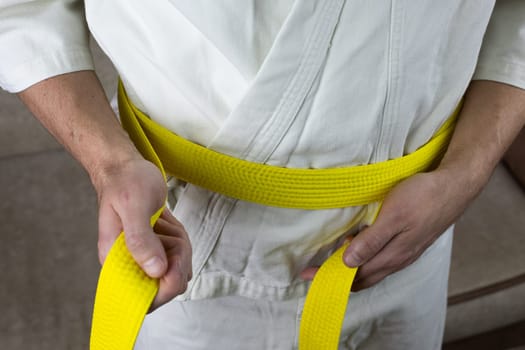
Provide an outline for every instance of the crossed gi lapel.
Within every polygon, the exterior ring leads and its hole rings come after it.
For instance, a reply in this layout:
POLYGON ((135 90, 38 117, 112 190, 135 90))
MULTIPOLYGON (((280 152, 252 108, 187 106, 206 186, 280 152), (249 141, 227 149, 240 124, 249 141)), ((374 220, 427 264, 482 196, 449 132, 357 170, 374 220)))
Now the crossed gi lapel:
POLYGON ((253 82, 252 86, 236 108, 232 111, 222 127, 208 147, 223 153, 253 161, 264 163, 279 144, 293 122, 301 106, 324 62, 345 0, 307 0, 296 1, 291 11, 253 82))

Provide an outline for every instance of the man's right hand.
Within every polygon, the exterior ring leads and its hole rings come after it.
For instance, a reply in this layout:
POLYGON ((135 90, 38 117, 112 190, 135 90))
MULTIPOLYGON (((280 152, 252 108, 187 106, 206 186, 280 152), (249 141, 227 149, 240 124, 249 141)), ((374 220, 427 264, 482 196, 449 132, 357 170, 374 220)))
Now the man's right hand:
POLYGON ((104 174, 93 180, 99 198, 99 238, 98 245, 100 262, 103 263, 112 245, 120 233, 124 231, 126 246, 135 260, 147 274, 151 277, 160 279, 159 291, 152 306, 154 309, 184 292, 191 277, 191 247, 188 236, 181 223, 172 216, 169 210, 165 209, 153 229, 150 225, 150 218, 164 203, 166 196, 166 184, 160 172, 155 165, 143 159, 131 159, 108 170, 104 170, 104 174))
POLYGON ((118 122, 97 78, 93 71, 80 71, 56 76, 42 81, 19 93, 20 97, 38 119, 67 149, 82 165, 88 173, 98 194, 99 204, 99 251, 100 263, 104 261, 112 244, 120 233, 124 230, 126 244, 133 257, 149 276, 160 279, 159 291, 152 307, 155 308, 171 299, 185 290, 187 282, 191 277, 191 249, 188 237, 182 225, 167 211, 159 219, 153 230, 150 226, 150 218, 164 203, 166 196, 166 185, 160 172, 155 166, 142 158, 118 122))

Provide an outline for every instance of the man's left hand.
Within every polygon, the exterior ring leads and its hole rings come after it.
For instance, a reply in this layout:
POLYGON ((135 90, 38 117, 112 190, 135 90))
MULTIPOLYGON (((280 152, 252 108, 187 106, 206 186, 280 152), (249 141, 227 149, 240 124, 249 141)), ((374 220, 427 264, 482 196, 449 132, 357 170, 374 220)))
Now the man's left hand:
POLYGON ((402 269, 413 262, 461 215, 470 199, 469 190, 461 188, 454 183, 455 179, 446 172, 435 171, 427 173, 418 174, 398 184, 385 199, 375 222, 355 236, 346 250, 343 257, 345 264, 351 267, 359 267, 352 290, 357 291, 367 288, 379 282, 389 275, 402 269))

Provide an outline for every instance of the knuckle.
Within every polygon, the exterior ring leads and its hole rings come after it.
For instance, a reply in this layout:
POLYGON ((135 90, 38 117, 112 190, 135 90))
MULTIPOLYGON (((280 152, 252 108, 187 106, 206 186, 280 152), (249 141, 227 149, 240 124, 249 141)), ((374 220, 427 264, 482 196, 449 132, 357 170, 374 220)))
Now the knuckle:
POLYGON ((182 275, 177 276, 172 282, 169 293, 169 297, 172 298, 176 297, 176 296, 184 293, 187 289, 188 285, 188 281, 186 280, 186 276, 181 274, 182 275))
POLYGON ((397 270, 403 269, 413 263, 417 258, 417 253, 415 248, 407 248, 398 254, 398 255, 394 262, 393 260, 391 266, 397 270))
POLYGON ((173 224, 177 229, 178 230, 183 234, 186 234, 186 232, 185 228, 181 222, 175 219, 175 222, 174 220, 173 224))
POLYGON ((408 250, 405 254, 403 263, 403 267, 405 267, 412 264, 412 263, 416 261, 420 254, 419 251, 420 250, 416 247, 411 248, 413 249, 408 250))
POLYGON ((380 237, 376 234, 371 234, 373 235, 368 235, 365 239, 360 242, 361 244, 356 247, 356 253, 362 257, 377 251, 381 248, 382 244, 382 241, 380 237))
POLYGON ((187 289, 188 285, 188 283, 185 279, 181 279, 181 282, 177 291, 177 295, 184 293, 187 289))
POLYGON ((397 208, 396 209, 396 210, 391 211, 391 216, 390 218, 394 225, 401 227, 411 220, 411 215, 412 211, 407 207, 406 206, 402 206, 397 208))
POLYGON ((190 242, 189 243, 189 239, 188 241, 184 241, 184 249, 187 253, 187 258, 191 265, 192 258, 193 252, 192 246, 190 242))

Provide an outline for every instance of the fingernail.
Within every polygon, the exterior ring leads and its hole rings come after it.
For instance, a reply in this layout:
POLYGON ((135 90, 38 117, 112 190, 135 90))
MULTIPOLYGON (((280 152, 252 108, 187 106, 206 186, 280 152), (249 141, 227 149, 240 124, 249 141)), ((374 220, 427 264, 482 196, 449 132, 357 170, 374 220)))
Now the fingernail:
POLYGON ((352 267, 358 267, 361 263, 353 254, 349 253, 348 253, 344 255, 344 261, 347 266, 352 267))
POLYGON ((150 276, 153 277, 160 277, 163 272, 164 268, 163 264, 160 258, 156 256, 154 256, 145 262, 143 266, 144 271, 150 276))

